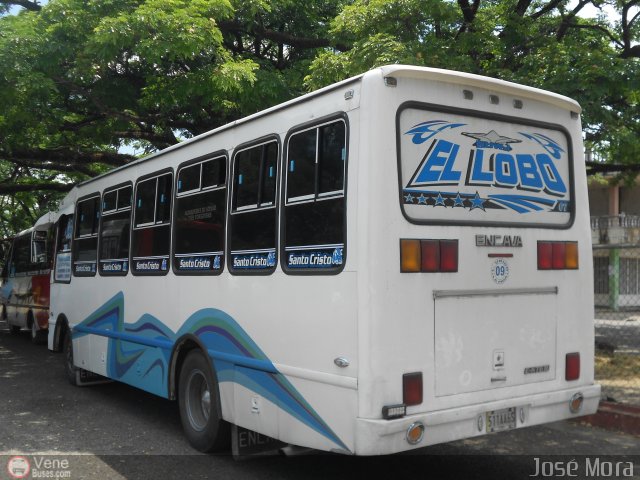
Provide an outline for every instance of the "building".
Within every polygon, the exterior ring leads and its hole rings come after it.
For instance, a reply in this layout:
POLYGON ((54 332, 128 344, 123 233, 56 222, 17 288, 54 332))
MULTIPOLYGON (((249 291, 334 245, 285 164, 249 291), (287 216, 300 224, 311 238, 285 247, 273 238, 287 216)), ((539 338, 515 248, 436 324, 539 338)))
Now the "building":
POLYGON ((597 306, 610 308, 614 310, 627 307, 640 307, 640 181, 636 181, 633 185, 622 185, 600 178, 590 178, 589 189, 589 199, 591 218, 592 239, 594 250, 594 259, 595 301, 597 306))

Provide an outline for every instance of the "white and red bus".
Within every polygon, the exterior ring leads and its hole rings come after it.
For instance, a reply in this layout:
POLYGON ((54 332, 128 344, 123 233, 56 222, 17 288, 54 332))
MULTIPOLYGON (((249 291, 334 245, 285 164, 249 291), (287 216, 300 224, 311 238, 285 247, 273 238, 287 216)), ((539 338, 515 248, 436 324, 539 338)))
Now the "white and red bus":
POLYGON ((10 242, 1 276, 0 297, 0 302, 2 306, 2 319, 8 323, 11 333, 17 334, 23 328, 29 329, 31 333, 31 338, 34 343, 46 343, 49 315, 50 273, 52 260, 53 234, 53 224, 50 218, 52 214, 46 214, 38 220, 35 226, 16 235, 10 242))
POLYGON ((67 372, 72 383, 82 383, 88 371, 178 401, 185 434, 195 447, 206 452, 228 443, 230 427, 247 429, 289 444, 359 455, 384 454, 595 413, 601 392, 593 377, 594 340, 591 241, 579 104, 563 96, 499 80, 451 71, 395 65, 379 68, 212 131, 76 186, 63 202, 57 220, 65 240, 56 246, 52 289, 50 349, 66 349, 67 372))

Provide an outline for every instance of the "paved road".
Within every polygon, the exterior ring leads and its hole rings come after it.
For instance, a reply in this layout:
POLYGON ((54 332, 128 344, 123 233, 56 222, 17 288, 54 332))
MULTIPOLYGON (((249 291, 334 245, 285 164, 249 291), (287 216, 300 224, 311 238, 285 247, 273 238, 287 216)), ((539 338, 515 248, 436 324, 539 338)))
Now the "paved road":
MULTIPOLYGON (((82 388, 72 387, 63 376, 61 355, 48 352, 44 346, 32 346, 27 335, 11 336, 4 323, 0 321, 0 479, 8 478, 7 463, 13 456, 24 455, 34 474, 50 474, 62 478, 138 479, 207 478, 226 479, 299 479, 353 478, 354 470, 361 477, 470 479, 527 479, 536 473, 534 456, 569 455, 558 459, 585 461, 581 455, 604 459, 604 455, 639 455, 640 439, 570 422, 563 422, 431 447, 411 454, 372 458, 357 458, 320 454, 297 457, 272 456, 236 462, 228 455, 200 455, 193 451, 182 436, 176 404, 117 383, 82 388)), ((635 456, 634 477, 640 478, 640 458, 635 456)))

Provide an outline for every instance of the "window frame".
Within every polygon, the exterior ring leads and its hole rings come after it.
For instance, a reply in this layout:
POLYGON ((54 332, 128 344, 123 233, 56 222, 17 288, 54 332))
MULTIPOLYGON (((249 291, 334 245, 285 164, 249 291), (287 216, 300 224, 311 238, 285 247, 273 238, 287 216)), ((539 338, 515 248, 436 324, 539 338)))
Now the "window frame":
POLYGON ((101 212, 101 204, 102 198, 99 192, 95 192, 78 198, 75 203, 73 215, 73 231, 71 252, 72 254, 72 277, 94 277, 97 275, 98 267, 98 258, 100 222, 101 212), (78 229, 78 222, 80 221, 78 213, 78 205, 83 202, 94 199, 94 198, 98 198, 98 223, 95 234, 89 235, 85 235, 76 237, 76 233, 78 229), (95 270, 92 272, 78 275, 75 270, 75 261, 74 257, 77 251, 77 242, 80 240, 85 240, 95 238, 96 240, 95 265, 95 270))
POLYGON ((229 161, 228 193, 227 208, 225 256, 227 260, 227 271, 233 275, 242 276, 265 276, 273 274, 277 269, 279 262, 280 228, 279 230, 280 213, 281 189, 283 146, 279 134, 269 134, 251 141, 239 144, 234 149, 229 161), (275 209, 275 232, 274 253, 276 257, 273 267, 254 269, 239 269, 233 267, 231 245, 232 231, 231 226, 231 218, 235 215, 241 215, 252 212, 270 210, 275 209), (261 205, 262 195, 262 168, 259 180, 257 206, 250 208, 235 209, 235 179, 237 154, 247 150, 274 142, 277 146, 276 164, 277 169, 275 183, 274 201, 269 205, 261 205))
POLYGON ((224 272, 226 264, 228 215, 230 207, 229 183, 230 175, 230 163, 229 156, 226 150, 217 150, 215 152, 183 162, 176 169, 172 210, 172 227, 171 250, 170 258, 172 271, 175 275, 182 276, 217 276, 224 272), (176 235, 176 230, 174 222, 177 214, 177 199, 209 192, 217 191, 225 189, 224 214, 224 230, 223 235, 224 245, 221 254, 221 268, 209 271, 188 271, 180 270, 175 268, 175 262, 176 254, 175 249, 176 243, 175 239, 176 235), (203 164, 211 160, 215 160, 220 158, 224 158, 225 164, 225 184, 202 188, 203 172, 203 164), (178 194, 178 181, 181 170, 191 167, 198 164, 202 165, 200 166, 200 185, 199 189, 186 191, 178 194))
MULTIPOLYGON (((280 266, 285 274, 297 276, 316 275, 338 275, 343 271, 346 265, 348 251, 347 247, 348 229, 348 203, 347 199, 348 187, 348 177, 350 130, 349 118, 346 112, 339 112, 292 127, 287 133, 283 145, 281 172, 282 176, 281 203, 279 220, 280 228, 279 250, 280 266), (344 215, 343 228, 344 236, 343 259, 342 264, 337 268, 291 268, 287 265, 286 256, 286 208, 291 205, 299 205, 337 199, 344 198, 344 215), (341 120, 345 127, 345 155, 343 177, 343 189, 338 195, 331 191, 321 195, 319 188, 319 170, 317 165, 315 171, 315 191, 312 198, 290 202, 287 199, 287 188, 289 161, 289 144, 291 137, 309 130, 319 129, 324 126, 341 120)), ((319 147, 319 136, 316 135, 316 166, 318 161, 319 147)))
MULTIPOLYGON (((154 222, 149 222, 136 227, 135 221, 136 219, 135 211, 138 188, 140 184, 153 179, 158 179, 166 174, 171 176, 169 184, 174 188, 174 182, 175 176, 174 171, 171 167, 169 167, 144 175, 136 179, 133 190, 132 203, 130 238, 129 263, 129 270, 133 276, 166 276, 171 270, 170 265, 164 270, 141 272, 136 272, 134 268, 134 251, 133 247, 134 235, 134 231, 139 230, 162 227, 168 225, 170 230, 169 235, 169 248, 167 256, 167 262, 171 261, 172 244, 173 236, 173 205, 169 208, 169 218, 167 222, 157 223, 156 219, 157 211, 157 202, 158 188, 156 182, 156 192, 154 208, 154 222)), ((174 191, 169 197, 172 204, 173 202, 174 191)))
MULTIPOLYGON (((132 237, 133 227, 133 208, 135 197, 133 185, 133 181, 128 181, 104 189, 102 193, 100 207, 101 209, 98 236, 97 265, 98 275, 107 277, 116 276, 122 277, 128 275, 131 266, 130 255, 128 255, 126 259, 127 265, 127 270, 119 272, 102 272, 100 267, 101 263, 101 255, 102 239, 103 223, 105 212, 103 209, 104 203, 104 196, 109 193, 116 192, 116 206, 114 210, 110 210, 105 214, 110 215, 120 213, 126 211, 127 208, 118 208, 119 195, 118 191, 131 186, 131 202, 128 208, 130 225, 128 242, 129 246, 129 250, 131 250, 132 237)), ((124 259, 116 259, 119 260, 126 260, 124 259)))
POLYGON ((72 263, 73 253, 73 249, 75 222, 75 208, 73 213, 61 214, 55 223, 55 235, 52 267, 53 273, 52 277, 53 279, 53 283, 70 284, 73 276, 73 267, 72 263), (67 221, 71 220, 72 226, 71 245, 68 250, 61 249, 60 244, 62 239, 61 224, 63 218, 67 218, 67 221), (58 279, 58 269, 59 255, 69 255, 70 271, 68 280, 58 279))

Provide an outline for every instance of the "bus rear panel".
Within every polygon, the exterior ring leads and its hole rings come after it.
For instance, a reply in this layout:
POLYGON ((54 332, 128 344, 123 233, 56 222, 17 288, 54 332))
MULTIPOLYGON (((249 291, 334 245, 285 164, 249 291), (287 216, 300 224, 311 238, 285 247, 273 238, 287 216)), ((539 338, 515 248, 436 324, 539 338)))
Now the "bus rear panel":
POLYGON ((364 124, 362 159, 368 158, 368 230, 361 244, 364 270, 361 276, 370 288, 360 290, 360 331, 359 414, 355 451, 360 454, 389 453, 452 440, 528 426, 595 412, 599 398, 599 386, 593 384, 593 301, 590 230, 578 105, 560 96, 476 76, 400 68, 386 71, 362 93, 378 100, 362 106, 362 118, 381 120, 364 124))

